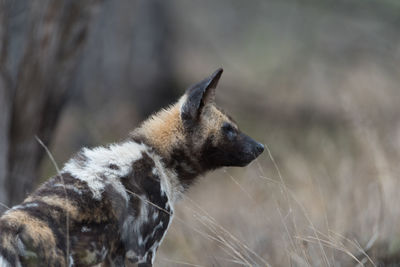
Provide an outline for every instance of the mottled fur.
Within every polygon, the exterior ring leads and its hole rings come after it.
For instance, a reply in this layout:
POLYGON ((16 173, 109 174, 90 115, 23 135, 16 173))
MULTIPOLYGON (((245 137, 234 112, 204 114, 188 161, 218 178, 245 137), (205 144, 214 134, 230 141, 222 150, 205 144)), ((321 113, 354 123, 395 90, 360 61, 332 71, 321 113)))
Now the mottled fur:
POLYGON ((188 89, 176 104, 155 114, 132 133, 126 141, 104 147, 82 149, 76 156, 66 163, 60 174, 50 179, 29 196, 23 203, 7 211, 0 219, 0 267, 19 266, 90 266, 101 263, 111 266, 124 266, 126 261, 135 262, 142 266, 152 266, 157 249, 165 235, 172 219, 174 204, 199 175, 222 166, 244 166, 259 155, 263 150, 263 146, 240 132, 236 124, 214 104, 215 88, 223 70, 219 70, 208 78, 188 89))

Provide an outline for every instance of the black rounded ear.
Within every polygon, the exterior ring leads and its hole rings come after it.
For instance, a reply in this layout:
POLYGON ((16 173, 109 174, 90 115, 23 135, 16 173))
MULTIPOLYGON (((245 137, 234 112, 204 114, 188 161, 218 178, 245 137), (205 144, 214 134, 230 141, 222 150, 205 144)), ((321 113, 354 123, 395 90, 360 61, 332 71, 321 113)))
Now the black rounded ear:
POLYGON ((202 108, 207 104, 213 102, 215 98, 215 90, 223 71, 223 69, 219 67, 212 75, 187 89, 185 93, 186 97, 186 101, 182 104, 181 113, 181 117, 185 125, 189 125, 193 124, 197 119, 201 113, 202 108))

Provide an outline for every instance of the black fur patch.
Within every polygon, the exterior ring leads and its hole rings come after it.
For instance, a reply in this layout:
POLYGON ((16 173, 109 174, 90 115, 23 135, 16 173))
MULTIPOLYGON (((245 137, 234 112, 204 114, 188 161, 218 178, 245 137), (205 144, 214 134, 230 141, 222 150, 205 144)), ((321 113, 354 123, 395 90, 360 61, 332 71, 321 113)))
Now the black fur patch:
POLYGON ((162 207, 164 207, 168 200, 166 196, 161 196, 160 179, 157 175, 153 174, 153 170, 155 166, 154 162, 147 153, 142 153, 142 158, 132 163, 132 172, 125 176, 121 180, 126 189, 139 195, 145 196, 153 203, 162 207))
POLYGON ((184 188, 188 188, 194 181, 197 176, 203 172, 199 165, 195 160, 194 155, 188 155, 184 149, 175 148, 172 152, 170 158, 164 158, 163 161, 166 167, 172 169, 177 173, 179 181, 180 181, 184 188))
POLYGON ((111 164, 110 163, 109 168, 115 170, 119 170, 120 169, 117 165, 113 164, 111 164))
MULTIPOLYGON (((179 180, 183 187, 186 189, 194 183, 196 177, 205 172, 205 171, 198 161, 198 156, 192 154, 184 149, 185 144, 176 144, 176 148, 172 149, 172 153, 167 157, 163 157, 162 161, 166 168, 171 169, 176 172, 179 180)), ((145 144, 150 147, 151 146, 145 137, 136 135, 131 139, 139 143, 145 144)), ((154 147, 155 151, 158 150, 154 147)), ((187 136, 190 140, 190 136, 187 136)))
POLYGON ((212 93, 211 90, 215 89, 220 78, 222 74, 223 70, 220 68, 214 72, 211 76, 192 86, 186 90, 187 100, 183 105, 181 111, 181 117, 185 128, 188 129, 192 127, 196 124, 201 112, 202 108, 205 104, 204 102, 207 94, 212 93))
MULTIPOLYGON (((128 214, 137 217, 147 213, 147 218, 140 217, 140 220, 144 220, 144 224, 140 225, 139 233, 131 232, 126 233, 127 236, 123 237, 125 249, 135 251, 139 257, 143 257, 148 250, 152 247, 154 243, 160 241, 169 224, 170 216, 167 212, 171 212, 167 204, 168 200, 166 193, 161 191, 160 179, 153 171, 155 167, 155 163, 147 153, 142 153, 142 158, 136 161, 132 165, 132 172, 120 180, 128 191, 135 193, 132 195, 131 193, 130 206, 128 214), (146 208, 146 212, 140 209, 140 207, 146 208)), ((151 263, 151 256, 148 262, 151 263)))
POLYGON ((248 136, 242 133, 238 132, 232 139, 227 137, 217 145, 214 145, 212 137, 207 138, 202 147, 200 154, 200 160, 201 164, 205 169, 210 170, 216 169, 223 166, 245 166, 257 157, 264 150, 263 146, 248 136))
POLYGON ((93 223, 89 222, 83 226, 80 223, 79 227, 74 227, 70 233, 71 239, 71 248, 74 253, 75 264, 78 266, 83 265, 88 265, 85 261, 89 254, 93 258, 91 264, 96 264, 102 262, 110 251, 112 250, 112 246, 117 243, 119 239, 118 237, 119 229, 118 224, 112 223, 93 223))

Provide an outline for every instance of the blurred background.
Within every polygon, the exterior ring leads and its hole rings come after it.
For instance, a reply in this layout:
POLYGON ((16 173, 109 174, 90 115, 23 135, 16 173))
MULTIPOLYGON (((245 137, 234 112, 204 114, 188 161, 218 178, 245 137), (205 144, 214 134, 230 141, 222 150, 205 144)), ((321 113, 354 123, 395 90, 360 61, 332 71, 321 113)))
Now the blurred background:
POLYGON ((265 144, 269 149, 247 168, 225 168, 208 175, 192 188, 176 208, 176 216, 156 257, 156 266, 393 266, 400 264, 400 187, 400 107, 400 2, 395 0, 226 0, 216 1, 154 0, 130 1, 91 0, 39 1, 1 0, 0 5, 0 199, 2 211, 19 202, 41 182, 57 172, 35 135, 48 147, 59 167, 83 146, 95 146, 124 139, 146 116, 177 99, 188 86, 203 79, 220 66, 225 70, 217 91, 217 102, 235 118, 243 130, 265 144))

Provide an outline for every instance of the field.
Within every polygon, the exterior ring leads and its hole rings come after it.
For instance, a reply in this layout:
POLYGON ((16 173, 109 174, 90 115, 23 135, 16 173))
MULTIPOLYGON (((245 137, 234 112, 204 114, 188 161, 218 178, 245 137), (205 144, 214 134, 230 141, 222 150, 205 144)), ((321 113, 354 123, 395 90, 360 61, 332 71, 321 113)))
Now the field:
POLYGON ((241 170, 228 169, 219 171, 203 179, 179 205, 177 215, 157 258, 158 266, 182 266, 177 263, 182 262, 204 266, 231 266, 235 265, 260 266, 357 266, 377 266, 386 262, 396 263, 399 246, 398 232, 399 212, 394 208, 399 200, 397 173, 397 166, 394 159, 399 156, 390 154, 383 147, 377 136, 371 130, 357 129, 352 132, 338 131, 333 136, 331 131, 313 128, 310 132, 293 129, 294 136, 288 141, 279 130, 272 130, 267 139, 274 140, 268 145, 269 150, 250 166, 241 170))

